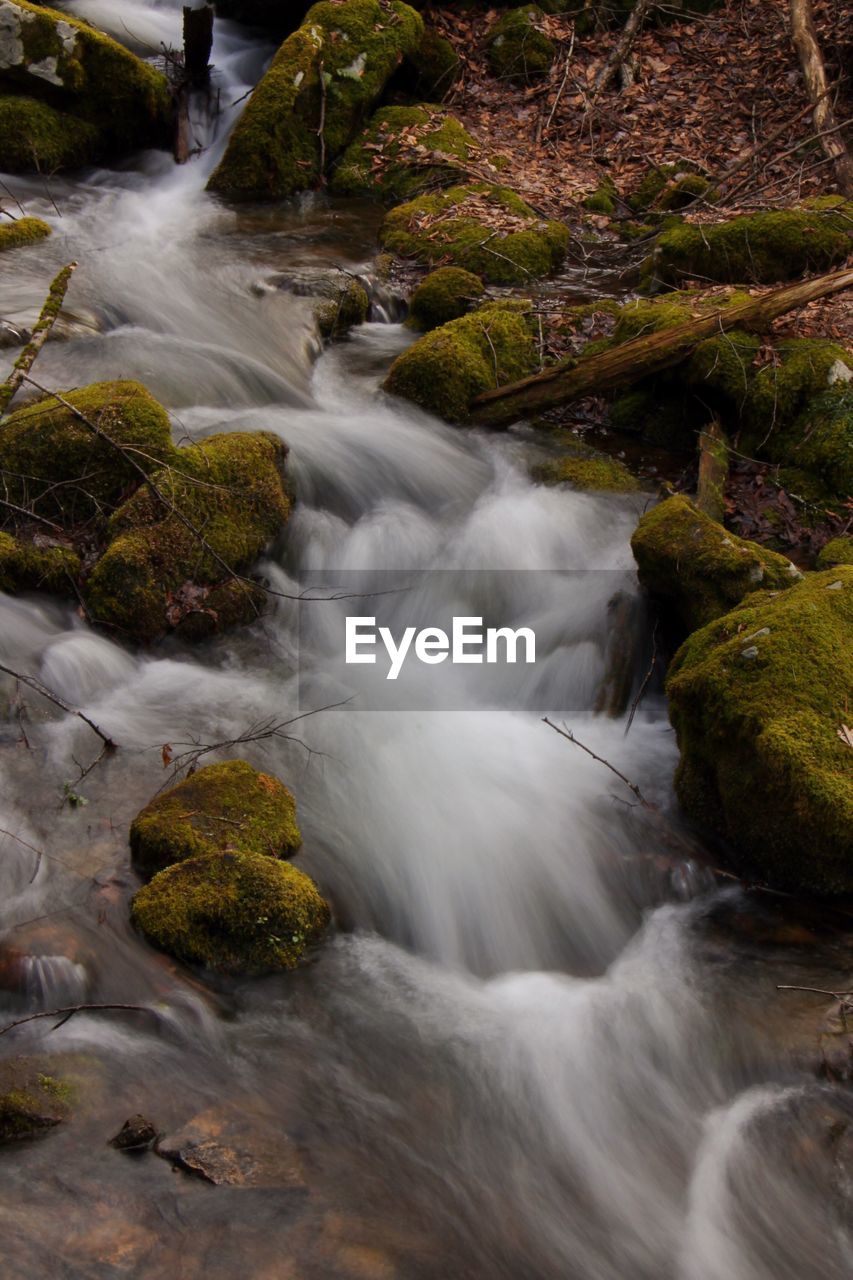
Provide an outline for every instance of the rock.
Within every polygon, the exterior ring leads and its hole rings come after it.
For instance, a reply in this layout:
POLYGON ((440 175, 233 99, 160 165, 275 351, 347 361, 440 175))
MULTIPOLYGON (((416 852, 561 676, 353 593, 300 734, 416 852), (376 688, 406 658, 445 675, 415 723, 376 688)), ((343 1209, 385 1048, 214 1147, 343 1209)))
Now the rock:
POLYGON ((0 0, 0 64, 6 94, 0 112, 0 165, 13 171, 46 171, 65 164, 76 165, 146 145, 168 145, 170 140, 171 96, 166 77, 113 40, 78 18, 23 0, 0 0), (17 102, 7 93, 11 88, 21 95, 17 102))
POLYGON ((37 543, 36 539, 29 543, 17 539, 6 533, 0 532, 0 590, 9 593, 25 590, 43 590, 53 594, 66 595, 73 592, 82 568, 80 559, 76 552, 66 546, 37 543))
POLYGON ((473 138, 454 117, 435 107, 421 105, 408 107, 386 107, 375 113, 364 130, 350 145, 339 160, 332 177, 331 188, 334 194, 348 196, 367 195, 393 203, 408 199, 425 189, 451 183, 456 179, 476 144, 473 138))
POLYGON ((70 1090, 67 1085, 40 1070, 40 1064, 31 1059, 15 1058, 0 1063, 0 1144, 40 1135, 66 1120, 70 1114, 69 1105, 70 1090))
POLYGON ((321 938, 331 915, 314 882, 290 863, 254 853, 228 852, 187 859, 163 870, 134 896, 131 908, 132 921, 152 944, 186 964, 203 966, 219 972, 253 974, 296 968, 307 946, 321 938))
POLYGON ((537 366, 537 353, 531 325, 523 307, 513 303, 491 303, 477 311, 435 329, 418 340, 395 360, 383 384, 385 391, 409 400, 450 423, 467 422, 472 399, 483 391, 523 377, 537 366))
POLYGON ((682 633, 702 626, 726 613, 752 592, 765 589, 782 590, 790 588, 801 576, 788 559, 755 543, 738 538, 697 509, 685 495, 676 495, 661 503, 641 517, 631 541, 641 583, 671 614, 682 633))
POLYGON ((811 573, 785 591, 751 594, 740 606, 691 635, 676 654, 667 679, 670 713, 682 755, 675 778, 678 797, 689 815, 731 843, 734 868, 747 875, 757 874, 773 887, 789 892, 833 895, 853 893, 853 772, 850 749, 839 734, 853 684, 853 647, 849 644, 853 619, 853 567, 839 566, 827 572, 811 573), (741 660, 745 642, 767 627, 750 662, 741 660))
POLYGON ((310 0, 216 0, 215 7, 217 17, 261 28, 281 40, 294 31, 300 24, 310 6, 310 0))
POLYGON ((511 190, 486 183, 474 183, 419 197, 394 209, 387 215, 380 232, 383 247, 405 257, 412 257, 426 264, 449 262, 472 272, 488 283, 505 284, 524 283, 553 273, 562 264, 570 234, 563 223, 543 220, 511 190))
MULTIPOLYGON (((139 473, 134 465, 118 453, 57 400, 47 397, 11 413, 0 425, 0 469, 13 474, 6 479, 6 497, 21 505, 31 503, 37 513, 67 527, 113 509, 125 493, 139 484, 139 473), (28 478, 15 481, 14 475, 28 478)), ((150 473, 160 463, 172 463, 179 454, 172 443, 168 414, 141 384, 131 381, 98 383, 60 395, 121 445, 134 447, 136 465, 150 473)))
POLYGON ((316 305, 314 313, 317 326, 322 337, 329 339, 343 336, 352 328, 367 321, 370 309, 370 302, 367 292, 357 280, 350 278, 336 299, 320 302, 316 305))
POLYGON ((157 1131, 153 1124, 140 1114, 136 1114, 125 1121, 118 1133, 109 1141, 109 1145, 119 1150, 133 1152, 147 1150, 157 1137, 157 1131))
POLYGON ((607 603, 607 636, 604 658, 604 673, 596 692, 594 707, 596 713, 616 717, 623 715, 628 707, 644 636, 644 612, 641 601, 636 594, 619 591, 607 603))
POLYGON ((441 36, 431 27, 427 26, 419 45, 405 60, 398 77, 410 97, 418 101, 434 103, 441 102, 455 85, 461 72, 461 61, 450 41, 441 36))
POLYGON ((487 40, 488 58, 493 73, 499 78, 529 84, 547 75, 556 55, 556 47, 540 28, 540 24, 545 15, 542 9, 533 4, 511 9, 491 27, 487 40))
POLYGON ((843 536, 831 540, 824 545, 819 554, 817 560, 818 569, 830 568, 835 565, 853 565, 853 537, 843 536))
POLYGON ((148 876, 186 858, 228 851, 250 852, 277 858, 288 858, 297 852, 301 844, 301 835, 296 819, 295 801, 290 791, 276 777, 258 771, 241 759, 205 766, 151 801, 135 818, 130 829, 130 847, 134 867, 142 874, 148 876))
POLYGON ((635 213, 644 215, 652 211, 672 212, 688 206, 698 197, 714 198, 711 183, 700 174, 683 166, 671 164, 650 169, 638 188, 628 199, 628 205, 635 213))
POLYGON ((157 1146, 157 1154, 189 1173, 215 1185, 262 1186, 301 1191, 307 1190, 302 1162, 295 1144, 272 1117, 257 1116, 245 1106, 229 1105, 211 1107, 197 1115, 179 1130, 161 1138, 157 1146))
POLYGON ((576 490, 622 493, 631 493, 639 491, 640 485, 637 479, 624 464, 617 459, 589 451, 575 451, 560 458, 536 466, 531 469, 532 478, 546 485, 570 484, 576 490))
MULTIPOLYGON (((52 234, 50 226, 40 218, 34 217, 20 217, 14 221, 0 226, 0 252, 33 243, 52 234)), ((0 113, 0 130, 3 126, 2 112, 0 113)), ((13 171, 10 166, 3 164, 2 168, 13 171)), ((0 133, 0 138, 6 135, 0 133)))
POLYGON ((422 332, 427 332, 466 314, 479 302, 485 291, 482 281, 474 274, 461 268, 443 267, 428 274, 417 287, 411 299, 407 324, 411 327, 422 332))
POLYGON ((266 283, 296 296, 316 299, 314 319, 321 336, 327 338, 343 336, 350 328, 366 321, 370 310, 370 298, 362 278, 340 268, 305 268, 272 276, 266 283))
POLYGON ((659 235, 652 255, 644 264, 643 277, 646 288, 661 284, 676 285, 686 277, 725 282, 773 283, 797 278, 807 271, 825 271, 845 260, 853 244, 853 203, 838 197, 822 197, 790 210, 773 210, 739 216, 722 223, 698 225, 681 224, 669 227, 659 235))
POLYGON ((326 164, 344 152, 404 55, 417 49, 425 27, 419 14, 400 0, 347 0, 342 5, 323 0, 310 9, 302 26, 284 41, 264 77, 255 89, 233 133, 224 156, 208 183, 208 189, 233 199, 280 199, 315 186, 322 178, 326 164), (317 130, 323 118, 322 140, 317 130))
POLYGON ((256 618, 263 610, 265 598, 260 588, 227 575, 247 571, 286 522, 291 507, 284 486, 285 447, 279 438, 264 432, 211 435, 198 444, 177 450, 171 468, 152 472, 152 482, 195 530, 203 530, 207 549, 181 519, 161 503, 147 487, 138 489, 115 513, 109 523, 110 544, 95 565, 84 589, 87 606, 94 620, 146 644, 174 628, 195 638, 256 618))

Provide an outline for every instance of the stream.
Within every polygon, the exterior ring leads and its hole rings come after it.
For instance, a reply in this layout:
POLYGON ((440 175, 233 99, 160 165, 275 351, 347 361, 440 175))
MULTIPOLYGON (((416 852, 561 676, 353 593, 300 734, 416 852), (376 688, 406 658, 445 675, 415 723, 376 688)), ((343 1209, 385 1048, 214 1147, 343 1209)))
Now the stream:
MULTIPOLYGON (((84 724, 31 694, 0 724, 0 1022, 79 1001, 146 1004, 154 1013, 79 1014, 58 1029, 38 1020, 5 1037, 3 1052, 42 1055, 48 1070, 80 1081, 73 1120, 41 1140, 0 1150, 2 1277, 198 1277, 222 1280, 834 1280, 853 1275, 852 1159, 839 1156, 853 1104, 812 1071, 826 1001, 776 984, 847 989, 851 936, 822 915, 712 875, 713 857, 680 822, 670 784, 678 754, 660 687, 650 689, 633 721, 594 714, 614 594, 638 595, 628 539, 649 495, 594 495, 533 484, 528 465, 542 452, 524 427, 499 435, 453 429, 377 390, 391 360, 410 341, 393 298, 375 281, 371 321, 318 355, 308 302, 275 286, 280 273, 334 265, 369 275, 380 210, 311 196, 286 205, 228 209, 203 192, 242 99, 273 52, 249 30, 220 22, 214 52, 221 118, 193 103, 193 137, 203 150, 182 168, 158 152, 70 178, 5 180, 28 210, 52 223, 51 239, 0 259, 0 316, 31 325, 54 271, 76 258, 64 337, 45 346, 34 374, 53 389, 120 377, 139 378, 171 412, 176 441, 260 428, 286 440, 296 503, 287 532, 260 569, 280 595, 258 623, 195 648, 172 641, 135 653, 92 631, 68 603, 0 596, 0 661, 39 678, 110 733, 121 748, 78 781, 100 746, 84 724), (293 788, 305 841, 299 862, 332 901, 339 929, 295 974, 206 985, 146 945, 130 928, 129 821, 165 782, 162 746, 227 741, 271 716, 281 721, 342 699, 348 688, 330 623, 347 605, 292 599, 318 580, 370 595, 398 573, 409 574, 425 618, 478 611, 535 624, 546 656, 537 681, 508 666, 485 682, 455 668, 436 704, 412 677, 387 688, 382 705, 359 709, 358 700, 302 719, 292 738, 249 744, 238 753, 293 788), (153 1155, 124 1155, 106 1143, 138 1111, 170 1134, 188 1125, 253 1158, 242 1184, 211 1186, 153 1155), (651 819, 612 773, 541 723, 547 710, 642 788, 658 809, 651 819)), ((179 0, 77 0, 67 6, 140 52, 181 43, 179 0)), ((568 275, 557 284, 577 298, 596 296, 600 281, 568 275)))

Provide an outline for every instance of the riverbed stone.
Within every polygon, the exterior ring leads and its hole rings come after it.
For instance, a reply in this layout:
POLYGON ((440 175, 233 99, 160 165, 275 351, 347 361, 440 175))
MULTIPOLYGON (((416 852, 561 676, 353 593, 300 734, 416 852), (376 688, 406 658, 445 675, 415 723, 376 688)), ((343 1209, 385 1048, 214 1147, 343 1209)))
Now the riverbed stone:
POLYGON ((38 535, 39 541, 26 542, 0 531, 0 590, 9 593, 25 590, 43 590, 53 594, 68 595, 80 575, 82 566, 80 558, 72 548, 52 544, 38 535))
POLYGON ((397 78, 409 96, 416 101, 439 103, 445 99, 461 75, 462 62, 451 42, 442 36, 432 26, 427 26, 418 47, 406 57, 397 78))
POLYGON ((47 1131, 65 1121, 70 1113, 70 1089, 64 1082, 45 1072, 43 1063, 34 1059, 17 1057, 0 1063, 0 1144, 43 1135, 47 1131))
POLYGON ((406 322, 409 327, 423 332, 427 332, 466 314, 481 300, 485 291, 482 281, 473 273, 457 267, 441 267, 425 276, 413 293, 406 322))
POLYGON ((452 115, 434 106, 418 105, 384 107, 375 113, 364 130, 349 146, 339 160, 331 179, 331 189, 334 194, 349 196, 366 195, 392 203, 409 199, 422 190, 452 183, 458 176, 476 145, 475 140, 452 115))
POLYGON ((530 84, 547 75, 556 55, 556 45, 540 28, 545 15, 540 6, 527 4, 512 9, 497 20, 489 32, 487 39, 488 60, 493 74, 500 79, 530 84))
POLYGON ((237 759, 205 766, 151 801, 135 818, 130 829, 130 845, 133 864, 140 873, 148 876, 187 858, 228 851, 245 851, 277 858, 289 858, 298 851, 301 841, 293 795, 277 777, 254 769, 248 762, 237 759))
MULTIPOLYGON (((0 252, 13 249, 34 243, 51 235, 53 229, 41 218, 25 216, 0 226, 0 252)), ((0 130, 3 125, 3 116, 0 108, 0 130)), ((1 167, 14 171, 10 166, 3 165, 1 167)), ((0 165, 3 157, 0 153, 0 165)), ((4 145, 0 141, 0 149, 4 145)))

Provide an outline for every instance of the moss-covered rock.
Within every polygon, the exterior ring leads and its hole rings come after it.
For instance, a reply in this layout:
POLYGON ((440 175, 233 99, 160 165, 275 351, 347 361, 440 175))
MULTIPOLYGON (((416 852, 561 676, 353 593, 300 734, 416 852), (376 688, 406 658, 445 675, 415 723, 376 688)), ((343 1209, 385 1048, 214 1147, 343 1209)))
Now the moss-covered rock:
MULTIPOLYGON (((0 225, 0 252, 36 242, 51 235, 51 227, 41 219, 36 217, 20 217, 14 221, 0 225)), ((0 148, 4 143, 0 142, 0 148)))
POLYGON ((428 274, 417 287, 411 299, 407 325, 422 332, 427 332, 467 314, 480 300, 485 292, 483 284, 479 277, 461 268, 443 267, 428 274))
POLYGON ((0 591, 11 593, 22 590, 43 590, 55 594, 67 595, 79 578, 81 570, 80 558, 72 549, 58 545, 28 543, 0 531, 0 591))
POLYGON ((848 717, 853 685, 853 567, 841 566, 808 576, 785 592, 752 594, 739 607, 690 636, 673 659, 667 682, 671 716, 682 756, 676 776, 676 790, 687 813, 732 843, 739 871, 758 874, 774 887, 787 891, 837 895, 853 893, 853 771, 850 748, 838 734, 848 717))
POLYGON ((789 589, 801 576, 792 564, 781 555, 729 533, 723 526, 705 515, 684 495, 674 495, 642 516, 631 541, 641 583, 672 615, 682 631, 692 631, 723 615, 750 593, 762 589, 789 589))
POLYGON ((531 372, 537 365, 536 345, 528 318, 518 304, 493 303, 427 333, 395 360, 383 385, 385 391, 411 401, 448 422, 463 423, 468 420, 471 402, 479 393, 522 377, 531 372))
POLYGON ((563 457, 535 466, 531 473, 534 479, 548 485, 567 484, 577 490, 622 493, 638 492, 640 486, 638 480, 623 463, 616 459, 602 455, 580 456, 574 452, 563 457))
POLYGON ((612 178, 607 175, 596 189, 585 197, 582 201, 584 208, 592 212, 612 217, 616 215, 618 208, 619 193, 612 178))
POLYGON ((76 390, 60 393, 71 409, 50 396, 13 412, 0 425, 0 471, 9 499, 22 506, 31 505, 36 512, 68 527, 110 511, 140 482, 139 467, 145 474, 179 456, 172 442, 168 414, 141 384, 133 381, 101 382, 76 390), (75 409, 114 441, 133 451, 131 458, 125 457, 75 415, 75 409))
POLYGON ((161 871, 134 896, 131 909, 133 923, 154 945, 182 962, 224 972, 254 974, 296 967, 309 944, 320 938, 329 921, 329 909, 312 880, 288 862, 246 852, 227 852, 187 859, 161 871))
POLYGON ((831 540, 824 545, 819 554, 817 560, 818 569, 826 569, 838 565, 853 565, 853 537, 843 536, 831 540))
POLYGON ((411 257, 430 265, 448 262, 470 271, 489 283, 516 284, 549 275, 559 268, 567 251, 569 235, 565 224, 542 219, 511 190, 485 183, 474 183, 419 197, 392 210, 385 219, 379 235, 384 247, 405 257, 411 257))
POLYGON ((403 69, 403 82, 409 95, 417 101, 441 102, 455 85, 461 72, 461 61, 451 42, 438 34, 433 27, 427 26, 420 43, 415 51, 407 57, 403 69))
POLYGON ((333 174, 331 185, 334 194, 351 196, 367 195, 391 202, 406 200, 428 187, 451 183, 456 179, 476 144, 471 136, 455 118, 437 108, 421 106, 383 108, 372 117, 367 127, 350 145, 341 158, 333 174))
POLYGON ((529 84, 547 75, 556 55, 556 47, 553 42, 541 29, 541 22, 545 15, 542 9, 536 5, 527 4, 512 9, 498 20, 490 30, 487 41, 488 57, 492 72, 500 78, 529 84))
POLYGON ((38 1136, 63 1122, 70 1114, 69 1101, 71 1092, 67 1084, 41 1071, 41 1063, 21 1057, 7 1060, 0 1064, 0 1144, 38 1136))
POLYGON ((171 467, 153 471, 152 482, 169 505, 164 505, 146 485, 117 510, 110 522, 111 543, 96 564, 85 588, 86 602, 94 621, 115 628, 137 641, 150 642, 171 628, 183 629, 188 616, 198 635, 198 624, 205 623, 208 633, 222 628, 223 623, 210 603, 209 590, 231 582, 229 601, 238 615, 227 618, 229 625, 257 616, 261 600, 256 587, 232 577, 248 569, 288 519, 290 506, 284 485, 285 448, 279 438, 264 432, 219 434, 179 451, 171 467))
MULTIPOLYGON (((787 426, 783 419, 779 433, 770 432, 764 446, 765 455, 789 466, 805 470, 819 481, 826 490, 845 501, 853 492, 853 382, 838 382, 808 399, 793 423, 787 426)), ((774 420, 768 419, 768 427, 774 420)))
POLYGON ((135 818, 130 829, 130 846, 134 867, 144 875, 150 876, 183 859, 230 851, 250 852, 277 858, 289 858, 300 848, 301 836, 296 819, 295 801, 290 791, 274 776, 260 772, 241 759, 203 767, 183 781, 154 799, 135 818))
POLYGON ((316 322, 321 336, 328 339, 342 336, 353 327, 363 323, 367 320, 370 308, 370 302, 367 292, 358 280, 350 278, 335 298, 330 298, 317 303, 314 313, 316 322))
POLYGON ((787 210, 775 210, 740 216, 718 224, 670 226, 658 238, 653 253, 644 266, 643 277, 647 288, 658 284, 675 285, 688 276, 714 281, 771 283, 793 279, 808 271, 823 271, 844 261, 853 246, 853 202, 830 197, 809 202, 798 208, 787 210))
POLYGON ((628 199, 628 206, 638 214, 645 214, 653 211, 662 212, 672 212, 687 207, 698 198, 712 196, 712 184, 699 173, 683 166, 671 164, 650 169, 636 190, 628 199))
POLYGON ((47 172, 81 167, 96 160, 103 151, 100 133, 96 125, 31 97, 3 95, 0 99, 0 168, 10 173, 47 172))
POLYGON ((208 183, 209 189, 234 199, 272 199, 286 197, 316 185, 322 177, 324 165, 340 155, 355 135, 403 56, 417 50, 425 30, 419 13, 399 0, 348 0, 340 5, 323 0, 310 9, 302 26, 284 41, 266 74, 256 88, 229 140, 224 157, 208 183), (322 139, 318 130, 323 120, 322 139))
MULTIPOLYGON (((27 97, 46 101, 64 114, 61 120, 53 113, 38 113, 26 105, 15 114, 5 116, 6 121, 27 128, 45 149, 45 158, 58 153, 62 163, 77 163, 140 146, 166 144, 170 141, 171 95, 166 77, 112 39, 77 18, 25 0, 0 0, 0 28, 2 32, 2 80, 7 90, 13 88, 27 97), (52 144, 46 137, 51 130, 56 130, 52 144)), ((12 146, 12 154, 25 158, 21 140, 3 141, 0 151, 12 146)), ((37 171, 38 165, 33 156, 24 167, 37 171)))
POLYGON ((714 289, 673 291, 657 298, 636 298, 618 308, 613 336, 614 342, 622 342, 677 326, 712 312, 750 301, 750 295, 744 290, 724 288, 714 289))

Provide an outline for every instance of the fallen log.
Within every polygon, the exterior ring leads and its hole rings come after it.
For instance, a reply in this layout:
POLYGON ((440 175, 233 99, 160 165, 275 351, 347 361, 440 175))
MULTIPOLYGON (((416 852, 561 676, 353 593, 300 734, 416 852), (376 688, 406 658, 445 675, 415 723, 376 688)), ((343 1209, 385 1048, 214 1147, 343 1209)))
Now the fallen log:
POLYGON ((811 0, 790 0, 792 38, 800 61, 807 90, 814 109, 813 118, 815 129, 820 136, 825 155, 832 161, 839 190, 844 195, 853 197, 853 161, 836 122, 831 100, 828 94, 826 72, 812 13, 811 0))
POLYGON ((478 426, 506 427, 523 418, 592 395, 600 394, 636 381, 678 364, 704 339, 737 328, 763 333, 775 319, 816 299, 828 296, 853 286, 853 268, 846 268, 768 292, 747 302, 708 312, 690 321, 632 339, 599 354, 570 360, 518 381, 484 393, 475 398, 471 407, 471 422, 478 426))
POLYGON ((721 523, 725 513, 724 491, 728 473, 728 445, 719 419, 715 417, 699 434, 699 461, 696 506, 711 519, 721 523))

